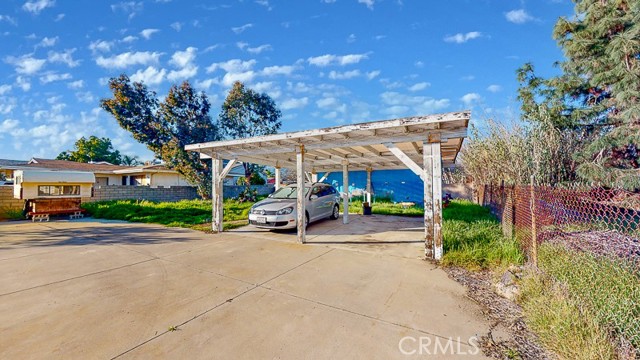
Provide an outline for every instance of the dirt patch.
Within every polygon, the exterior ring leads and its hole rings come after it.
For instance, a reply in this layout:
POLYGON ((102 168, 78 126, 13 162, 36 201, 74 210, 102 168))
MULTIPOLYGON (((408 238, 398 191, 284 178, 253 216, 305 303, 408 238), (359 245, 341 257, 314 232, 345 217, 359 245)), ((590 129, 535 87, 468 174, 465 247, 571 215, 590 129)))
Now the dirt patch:
POLYGON ((450 277, 463 285, 467 288, 469 297, 481 306, 485 315, 491 322, 490 332, 480 337, 480 345, 485 355, 497 359, 552 359, 555 358, 539 344, 536 335, 528 329, 524 321, 520 306, 498 295, 493 291, 491 283, 492 277, 491 273, 487 271, 479 272, 473 272, 457 267, 445 267, 444 269, 450 277))

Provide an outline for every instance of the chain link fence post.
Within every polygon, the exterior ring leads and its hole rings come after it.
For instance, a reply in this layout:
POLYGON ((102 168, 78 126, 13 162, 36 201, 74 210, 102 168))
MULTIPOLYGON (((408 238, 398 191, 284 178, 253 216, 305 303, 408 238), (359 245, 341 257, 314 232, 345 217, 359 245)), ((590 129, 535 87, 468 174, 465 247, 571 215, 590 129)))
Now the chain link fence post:
POLYGON ((535 178, 533 174, 530 179, 530 201, 531 223, 531 240, 529 256, 529 260, 534 267, 537 267, 537 240, 536 217, 536 209, 535 186, 535 178))

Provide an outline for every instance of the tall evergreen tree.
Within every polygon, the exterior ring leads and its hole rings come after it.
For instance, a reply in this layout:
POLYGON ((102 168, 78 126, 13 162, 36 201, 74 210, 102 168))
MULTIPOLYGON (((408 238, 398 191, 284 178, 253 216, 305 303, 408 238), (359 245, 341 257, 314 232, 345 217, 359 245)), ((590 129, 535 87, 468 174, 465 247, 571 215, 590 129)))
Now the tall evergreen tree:
MULTIPOLYGON (((233 86, 222 105, 222 110, 219 116, 219 125, 221 130, 225 136, 233 139, 250 137, 273 134, 277 132, 281 126, 281 113, 272 98, 264 93, 259 93, 251 89, 245 87, 243 83, 236 81, 233 86)), ((254 172, 261 171, 263 167, 243 162, 246 182, 248 186, 254 172)))
POLYGON ((528 64, 519 71, 519 79, 521 83, 520 96, 524 118, 533 121, 546 120, 562 131, 569 132, 587 143, 574 158, 577 163, 576 173, 585 180, 612 186, 622 186, 629 189, 640 189, 640 3, 636 0, 574 0, 576 14, 572 19, 562 18, 555 24, 554 37, 565 53, 566 61, 560 63, 562 74, 554 78, 542 79, 534 75, 532 66, 528 64))
POLYGON ((131 81, 125 74, 119 77, 110 79, 109 86, 113 94, 113 98, 101 100, 101 106, 115 117, 121 127, 132 133, 134 138, 145 145, 170 168, 179 172, 193 185, 197 187, 201 196, 208 197, 211 189, 211 174, 206 163, 200 160, 198 153, 184 151, 184 145, 219 140, 218 129, 209 114, 210 104, 205 94, 196 92, 187 81, 178 86, 172 86, 166 98, 161 103, 154 92, 148 90, 144 84, 131 81))

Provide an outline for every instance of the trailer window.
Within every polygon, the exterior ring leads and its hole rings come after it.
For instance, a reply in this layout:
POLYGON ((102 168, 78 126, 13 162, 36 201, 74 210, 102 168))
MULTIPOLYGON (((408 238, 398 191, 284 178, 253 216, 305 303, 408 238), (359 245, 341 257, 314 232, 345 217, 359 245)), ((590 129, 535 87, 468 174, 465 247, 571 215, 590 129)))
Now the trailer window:
POLYGON ((38 188, 38 196, 76 196, 80 195, 80 185, 39 185, 38 188))

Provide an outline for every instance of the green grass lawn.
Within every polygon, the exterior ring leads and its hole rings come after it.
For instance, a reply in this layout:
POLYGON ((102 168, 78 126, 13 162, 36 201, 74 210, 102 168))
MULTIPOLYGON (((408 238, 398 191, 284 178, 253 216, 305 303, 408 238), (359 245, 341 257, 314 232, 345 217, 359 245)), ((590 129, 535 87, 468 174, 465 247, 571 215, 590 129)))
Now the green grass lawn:
MULTIPOLYGON (((101 202, 85 203, 81 206, 94 217, 107 219, 122 220, 133 222, 154 223, 172 227, 182 227, 191 228, 203 231, 211 231, 211 220, 212 216, 211 201, 199 200, 185 200, 177 202, 158 202, 130 200, 114 200, 101 202)), ((245 225, 247 224, 249 208, 254 204, 246 202, 242 203, 228 198, 224 203, 224 226, 225 230, 245 225)))
MULTIPOLYGON (((490 268, 507 265, 512 263, 521 264, 523 257, 516 242, 503 237, 497 220, 487 209, 466 200, 454 200, 443 212, 443 241, 444 251, 443 264, 461 266, 472 269, 490 268)), ((154 223, 175 227, 185 227, 205 231, 211 231, 211 201, 195 200, 159 203, 146 201, 126 200, 116 200, 103 202, 86 203, 82 206, 93 216, 97 218, 124 220, 133 222, 154 223)), ((241 203, 235 200, 227 199, 224 203, 224 230, 247 225, 248 212, 253 203, 241 203)), ((423 208, 418 206, 405 207, 389 202, 375 202, 372 207, 373 214, 423 217, 423 208)), ((362 213, 362 201, 352 201, 349 207, 351 213, 362 213)))

